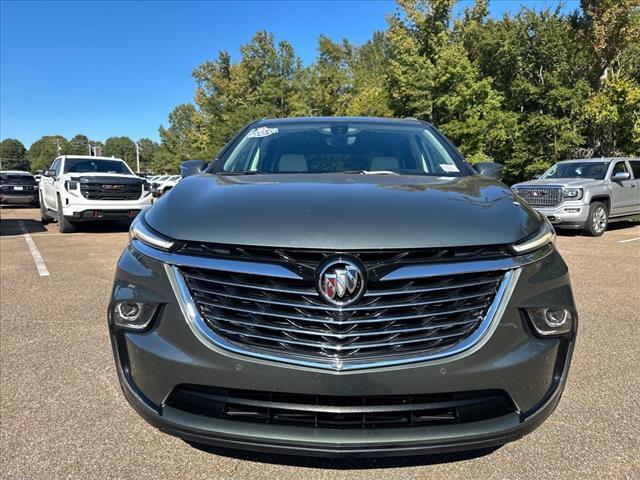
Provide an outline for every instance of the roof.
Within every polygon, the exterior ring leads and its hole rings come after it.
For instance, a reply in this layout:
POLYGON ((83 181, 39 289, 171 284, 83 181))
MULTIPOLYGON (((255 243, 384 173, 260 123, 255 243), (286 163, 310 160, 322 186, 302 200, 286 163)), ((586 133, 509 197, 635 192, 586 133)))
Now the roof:
POLYGON ((624 160, 638 160, 637 158, 629 157, 602 157, 598 158, 593 158, 573 159, 565 160, 558 162, 561 163, 584 162, 608 162, 624 160))
POLYGON ((414 118, 400 118, 362 117, 350 116, 346 117, 334 116, 325 117, 320 116, 316 117, 300 117, 278 118, 265 118, 258 121, 255 125, 274 125, 297 124, 305 123, 309 124, 320 123, 363 123, 385 125, 424 125, 423 122, 414 118))
POLYGON ((80 155, 62 155, 63 158, 68 159, 81 159, 102 160, 118 160, 123 161, 122 159, 115 157, 98 156, 80 155))

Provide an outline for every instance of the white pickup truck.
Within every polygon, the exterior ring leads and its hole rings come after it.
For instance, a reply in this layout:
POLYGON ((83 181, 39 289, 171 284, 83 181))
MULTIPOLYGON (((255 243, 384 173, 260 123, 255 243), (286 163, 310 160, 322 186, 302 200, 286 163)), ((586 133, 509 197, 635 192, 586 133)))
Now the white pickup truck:
POLYGON ((149 184, 146 180, 136 176, 124 161, 116 158, 85 156, 62 156, 55 159, 49 169, 44 171, 39 186, 41 218, 44 224, 57 220, 60 233, 74 232, 76 222, 122 219, 132 219, 145 207, 151 204, 152 197, 149 184))

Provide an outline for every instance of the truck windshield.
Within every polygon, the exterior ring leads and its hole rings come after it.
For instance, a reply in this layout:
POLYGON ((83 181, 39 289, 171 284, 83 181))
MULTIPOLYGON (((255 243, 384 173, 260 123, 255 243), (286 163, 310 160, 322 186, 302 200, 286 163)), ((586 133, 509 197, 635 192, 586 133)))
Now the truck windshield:
POLYGON ((610 162, 569 162, 567 163, 558 163, 545 172, 540 178, 542 179, 551 178, 577 178, 604 179, 610 162))
POLYGON ((257 173, 341 173, 400 174, 462 177, 469 174, 464 165, 432 131, 419 124, 396 125, 363 123, 299 123, 251 128, 223 157, 222 173, 236 174, 257 173))
POLYGON ((65 160, 64 173, 107 173, 128 174, 132 174, 132 172, 123 160, 85 159, 68 159, 65 160))

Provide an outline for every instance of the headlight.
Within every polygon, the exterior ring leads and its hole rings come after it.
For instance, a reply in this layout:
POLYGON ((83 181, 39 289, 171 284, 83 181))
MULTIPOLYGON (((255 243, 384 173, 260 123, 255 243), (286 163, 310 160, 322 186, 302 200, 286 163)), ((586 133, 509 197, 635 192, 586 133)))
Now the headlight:
POLYGON ((169 250, 173 247, 175 242, 168 238, 160 234, 149 227, 144 220, 144 214, 139 214, 132 223, 130 229, 130 239, 136 239, 150 246, 164 250, 169 250))
POLYGON ((583 189, 581 188, 565 188, 564 187, 563 192, 564 199, 575 200, 581 199, 583 194, 583 189))
POLYGON ((66 181, 65 184, 65 189, 71 194, 77 196, 79 196, 80 191, 79 190, 79 183, 80 182, 71 180, 72 181, 66 181))
POLYGON ((126 329, 138 331, 144 330, 150 325, 158 306, 157 304, 136 302, 132 301, 117 301, 112 303, 111 308, 111 317, 115 325, 126 329))
POLYGON ((542 247, 547 244, 555 241, 555 232, 553 228, 545 217, 542 227, 533 235, 512 245, 511 248, 515 254, 523 254, 528 253, 542 247))
POLYGON ((562 307, 556 307, 552 308, 529 308, 525 309, 528 317, 536 333, 542 336, 553 336, 567 334, 572 330, 574 316, 570 310, 562 307))

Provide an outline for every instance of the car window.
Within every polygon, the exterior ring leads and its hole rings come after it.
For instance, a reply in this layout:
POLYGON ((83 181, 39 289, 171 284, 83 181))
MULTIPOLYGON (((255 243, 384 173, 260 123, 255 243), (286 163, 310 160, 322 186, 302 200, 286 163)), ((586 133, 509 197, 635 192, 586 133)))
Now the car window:
POLYGON ((609 168, 609 162, 564 162, 562 163, 557 163, 544 173, 540 178, 544 179, 549 178, 581 178, 604 179, 608 168, 609 168))
POLYGON ((640 160, 629 161, 635 179, 640 179, 640 160))
POLYGON ((628 172, 626 165, 626 163, 622 161, 618 161, 615 165, 612 172, 612 176, 618 173, 624 173, 628 172))
POLYGON ((55 171, 55 176, 59 176, 60 173, 61 161, 60 159, 56 159, 53 163, 51 167, 51 169, 55 171))
POLYGON ((334 173, 387 172, 398 174, 448 176, 462 176, 469 173, 464 166, 430 130, 422 125, 375 125, 355 121, 351 123, 295 123, 270 127, 264 126, 251 129, 225 155, 222 171, 233 173, 251 172, 266 173, 334 173))
POLYGON ((126 164, 120 160, 85 159, 75 159, 66 159, 64 169, 66 173, 107 173, 132 174, 132 173, 126 164))

